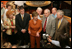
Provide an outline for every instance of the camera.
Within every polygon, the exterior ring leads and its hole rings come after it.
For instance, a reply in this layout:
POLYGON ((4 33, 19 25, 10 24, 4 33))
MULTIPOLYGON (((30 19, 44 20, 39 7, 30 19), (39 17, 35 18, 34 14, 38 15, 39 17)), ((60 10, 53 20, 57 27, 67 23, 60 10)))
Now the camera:
POLYGON ((42 35, 43 39, 40 41, 42 48, 44 48, 49 47, 47 43, 49 43, 47 39, 49 36, 47 33, 43 33, 42 35))
POLYGON ((47 39, 49 35, 46 33, 44 33, 43 35, 42 33, 43 39, 47 39))

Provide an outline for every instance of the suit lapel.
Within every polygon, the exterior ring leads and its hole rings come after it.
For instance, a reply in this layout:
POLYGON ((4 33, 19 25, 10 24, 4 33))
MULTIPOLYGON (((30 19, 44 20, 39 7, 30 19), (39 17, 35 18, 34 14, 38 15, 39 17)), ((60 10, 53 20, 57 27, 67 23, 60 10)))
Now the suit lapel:
POLYGON ((58 19, 56 19, 56 27, 58 30, 58 19))
POLYGON ((21 16, 19 12, 19 17, 21 21, 23 21, 21 16))
POLYGON ((43 18, 43 26, 44 28, 45 21, 46 17, 45 19, 45 15, 43 18))
POLYGON ((50 22, 50 18, 51 20, 50 15, 46 26, 49 26, 50 22))
POLYGON ((64 17, 59 28, 58 28, 59 30, 62 26, 64 19, 64 17))
POLYGON ((26 17, 27 17, 25 13, 24 15, 23 19, 23 23, 24 27, 26 23, 26 17))
POLYGON ((26 14, 24 14, 23 21, 27 20, 26 19, 26 14))

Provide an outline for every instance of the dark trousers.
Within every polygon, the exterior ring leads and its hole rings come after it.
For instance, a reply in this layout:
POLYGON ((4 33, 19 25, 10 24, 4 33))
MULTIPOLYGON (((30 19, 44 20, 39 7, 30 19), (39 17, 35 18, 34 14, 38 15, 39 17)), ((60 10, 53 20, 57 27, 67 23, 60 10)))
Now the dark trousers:
POLYGON ((17 43, 17 38, 16 33, 15 35, 13 31, 12 34, 13 35, 7 35, 8 41, 8 43, 9 41, 12 45, 17 43))
POLYGON ((25 33, 20 32, 22 33, 18 34, 18 40, 21 41, 21 45, 27 44, 25 45, 27 45, 29 41, 30 40, 29 35, 27 32, 25 33))

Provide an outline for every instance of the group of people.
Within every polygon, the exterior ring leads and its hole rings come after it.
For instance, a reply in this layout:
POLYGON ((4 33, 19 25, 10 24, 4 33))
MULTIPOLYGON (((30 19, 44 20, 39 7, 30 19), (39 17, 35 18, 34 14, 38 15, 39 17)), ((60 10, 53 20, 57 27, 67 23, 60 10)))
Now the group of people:
MULTIPOLYGON (((40 16, 42 12, 42 8, 38 7, 37 10, 32 13, 32 19, 31 19, 29 14, 25 13, 25 10, 23 6, 20 6, 18 10, 19 10, 19 14, 18 14, 15 16, 13 16, 13 12, 11 11, 11 7, 9 4, 7 7, 8 10, 4 13, 5 10, 3 6, 3 3, 1 3, 1 23, 2 29, 3 27, 1 34, 2 32, 6 33, 8 39, 8 43, 9 42, 13 45, 17 43, 17 39, 18 40, 19 46, 24 45, 28 45, 29 41, 31 45, 31 48, 35 48, 35 42, 36 40, 37 48, 40 48, 40 43, 42 36, 43 33, 47 33, 49 36, 48 37, 48 41, 51 42, 53 41, 51 40, 61 41, 60 36, 61 38, 60 34, 64 36, 66 36, 63 34, 67 34, 68 36, 69 37, 69 23, 64 17, 64 12, 62 10, 58 10, 54 7, 53 9, 52 7, 52 15, 49 9, 45 9, 44 11, 43 18, 40 17, 40 16), (4 16, 5 13, 6 16, 4 16)), ((69 45, 65 45, 64 47, 62 45, 62 48, 66 48, 70 48, 69 45), (68 47, 65 47, 66 46, 68 47)), ((68 37, 68 41, 69 39, 68 37)))

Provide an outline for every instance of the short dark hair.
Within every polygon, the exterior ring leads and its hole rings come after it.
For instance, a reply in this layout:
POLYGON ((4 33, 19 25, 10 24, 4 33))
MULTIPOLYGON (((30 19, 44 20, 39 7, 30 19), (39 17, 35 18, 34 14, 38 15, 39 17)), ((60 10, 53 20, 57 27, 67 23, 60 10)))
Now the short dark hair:
POLYGON ((32 14, 32 17, 38 16, 38 14, 35 10, 32 14))
POLYGON ((65 48, 65 46, 69 46, 70 41, 69 40, 69 36, 67 34, 65 35, 60 34, 59 37, 60 46, 63 48, 65 48))
POLYGON ((21 9, 24 9, 23 5, 22 7, 21 5, 19 8, 19 12, 21 9))
POLYGON ((8 6, 11 6, 12 8, 12 6, 8 4, 6 7, 8 8, 8 6))

